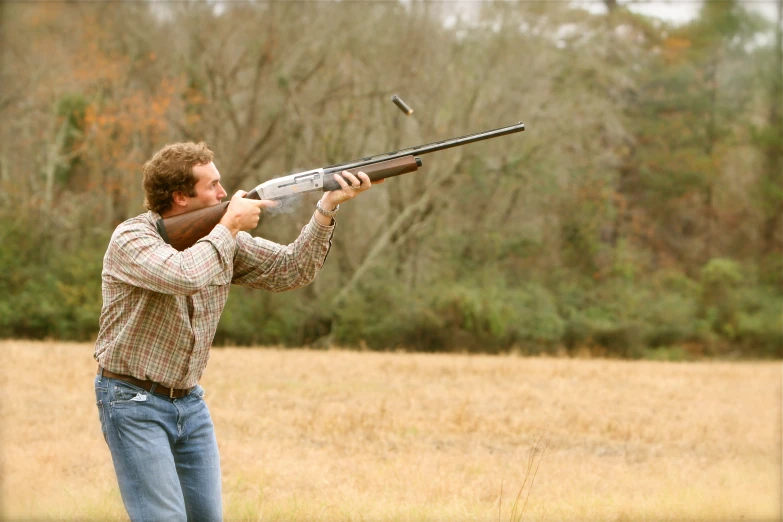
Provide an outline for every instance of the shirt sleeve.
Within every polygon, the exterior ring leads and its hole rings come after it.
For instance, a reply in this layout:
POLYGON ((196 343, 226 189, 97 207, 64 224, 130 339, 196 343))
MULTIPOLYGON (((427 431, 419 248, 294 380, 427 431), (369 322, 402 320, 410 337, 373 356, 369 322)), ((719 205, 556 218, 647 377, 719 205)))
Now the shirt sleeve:
POLYGON ((327 226, 322 225, 313 217, 294 242, 288 245, 282 245, 262 238, 254 237, 244 231, 237 234, 237 247, 232 283, 277 292, 298 288, 310 283, 323 265, 331 247, 331 240, 335 225, 327 226))
POLYGON ((224 225, 218 225, 207 235, 191 247, 180 252, 164 242, 158 233, 153 229, 138 223, 118 228, 115 232, 105 263, 105 272, 115 278, 130 285, 165 294, 178 295, 194 295, 220 273, 230 270, 236 248, 236 240, 224 225))

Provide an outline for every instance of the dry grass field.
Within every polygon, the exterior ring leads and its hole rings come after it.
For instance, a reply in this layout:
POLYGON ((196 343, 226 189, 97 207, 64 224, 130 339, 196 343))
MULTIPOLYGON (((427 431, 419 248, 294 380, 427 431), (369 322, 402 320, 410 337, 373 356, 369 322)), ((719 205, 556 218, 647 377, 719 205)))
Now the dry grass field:
MULTIPOLYGON (((215 421, 223 464, 225 520, 389 521, 694 520, 781 520, 781 363, 668 363, 570 359, 262 349, 215 349, 202 383, 215 421)), ((1 342, 2 520, 125 520, 108 450, 101 436, 92 383, 95 368, 90 344, 1 342)))

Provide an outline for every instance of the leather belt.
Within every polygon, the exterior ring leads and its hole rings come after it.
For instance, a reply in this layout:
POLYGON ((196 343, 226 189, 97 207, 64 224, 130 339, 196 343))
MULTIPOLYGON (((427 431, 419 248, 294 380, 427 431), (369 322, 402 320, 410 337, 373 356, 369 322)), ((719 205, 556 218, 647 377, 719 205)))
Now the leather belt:
POLYGON ((113 373, 99 366, 97 374, 110 378, 123 381, 134 385, 154 394, 165 396, 172 399, 177 399, 189 395, 194 388, 179 389, 173 388, 169 388, 153 381, 147 380, 141 380, 131 376, 113 373))

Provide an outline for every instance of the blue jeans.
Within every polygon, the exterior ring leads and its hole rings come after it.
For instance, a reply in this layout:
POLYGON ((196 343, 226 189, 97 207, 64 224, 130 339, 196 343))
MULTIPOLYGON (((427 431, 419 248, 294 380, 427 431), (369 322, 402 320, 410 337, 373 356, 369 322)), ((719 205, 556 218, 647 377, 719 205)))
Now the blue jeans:
POLYGON ((124 505, 132 521, 162 522, 167 521, 222 521, 221 475, 218 449, 210 414, 203 397, 204 391, 199 385, 186 397, 174 399, 151 393, 126 382, 97 375, 95 379, 95 391, 103 435, 110 450, 124 505))

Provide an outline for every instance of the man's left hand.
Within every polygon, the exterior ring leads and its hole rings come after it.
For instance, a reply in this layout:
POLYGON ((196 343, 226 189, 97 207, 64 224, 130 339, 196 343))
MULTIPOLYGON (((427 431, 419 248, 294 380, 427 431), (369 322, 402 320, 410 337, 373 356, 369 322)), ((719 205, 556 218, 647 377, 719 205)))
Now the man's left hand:
MULTIPOLYGON (((336 206, 356 197, 360 193, 364 192, 370 189, 372 183, 369 178, 365 173, 360 171, 355 175, 346 170, 342 172, 342 175, 334 174, 334 179, 340 184, 341 189, 328 192, 322 198, 321 203, 325 210, 333 210, 336 206)), ((374 184, 379 184, 386 180, 378 180, 374 184)))

